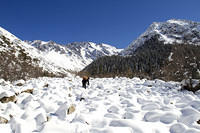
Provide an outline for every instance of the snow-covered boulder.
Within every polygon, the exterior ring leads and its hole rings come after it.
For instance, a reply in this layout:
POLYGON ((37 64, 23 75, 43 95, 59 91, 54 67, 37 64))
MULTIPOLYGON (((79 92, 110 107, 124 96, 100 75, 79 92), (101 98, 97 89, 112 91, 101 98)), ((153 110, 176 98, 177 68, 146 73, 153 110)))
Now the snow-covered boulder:
POLYGON ((8 123, 8 120, 5 118, 1 116, 0 117, 0 124, 4 124, 8 123))

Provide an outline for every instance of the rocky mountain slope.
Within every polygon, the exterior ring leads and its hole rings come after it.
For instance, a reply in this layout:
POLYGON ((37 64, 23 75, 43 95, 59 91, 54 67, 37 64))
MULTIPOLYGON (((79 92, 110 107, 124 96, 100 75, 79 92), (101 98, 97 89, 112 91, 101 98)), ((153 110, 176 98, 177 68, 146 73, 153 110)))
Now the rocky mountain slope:
POLYGON ((37 41, 23 41, 18 38, 6 30, 0 27, 0 57, 1 61, 0 66, 1 64, 0 73, 1 71, 0 78, 7 80, 12 80, 32 78, 43 76, 67 76, 70 72, 74 72, 79 71, 94 60, 100 56, 116 54, 121 51, 115 48, 109 45, 103 44, 96 44, 91 42, 75 43, 69 44, 65 46, 65 45, 56 44, 55 42, 51 41, 47 42, 41 41, 35 40, 37 41))
POLYGON ((33 47, 29 45, 12 34, 4 29, 0 27, 0 61, 1 59, 0 66, 0 78, 2 78, 6 80, 11 80, 24 79, 43 76, 63 76, 67 73, 60 73, 63 71, 59 68, 52 69, 52 65, 47 62, 44 61, 42 56, 40 55, 38 50, 33 47))
POLYGON ((80 74, 85 73, 91 76, 102 77, 124 76, 131 77, 137 76, 151 79, 158 78, 165 80, 172 80, 179 81, 185 78, 193 77, 194 78, 200 78, 200 57, 199 53, 200 49, 200 23, 190 21, 182 20, 168 20, 167 22, 153 23, 143 34, 120 53, 121 56, 103 57, 95 61, 84 69, 80 74))

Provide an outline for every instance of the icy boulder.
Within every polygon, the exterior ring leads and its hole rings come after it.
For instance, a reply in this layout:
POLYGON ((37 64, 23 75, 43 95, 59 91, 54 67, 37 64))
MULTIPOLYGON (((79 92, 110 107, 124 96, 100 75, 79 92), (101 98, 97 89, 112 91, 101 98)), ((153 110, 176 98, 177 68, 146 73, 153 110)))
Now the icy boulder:
POLYGON ((57 115, 59 119, 64 120, 65 120, 67 113, 68 107, 67 103, 65 103, 61 105, 57 110, 55 114, 57 115))

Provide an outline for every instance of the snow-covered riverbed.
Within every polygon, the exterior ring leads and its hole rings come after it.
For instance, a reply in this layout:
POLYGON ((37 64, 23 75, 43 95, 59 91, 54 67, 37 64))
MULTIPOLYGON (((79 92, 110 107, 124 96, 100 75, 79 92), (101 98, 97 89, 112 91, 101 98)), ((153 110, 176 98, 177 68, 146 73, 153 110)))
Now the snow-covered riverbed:
POLYGON ((131 79, 125 78, 106 78, 100 79, 98 78, 90 80, 90 86, 85 90, 81 84, 81 78, 77 77, 73 77, 71 78, 41 78, 29 80, 25 82, 20 81, 23 85, 22 86, 16 85, 19 82, 13 83, 6 82, 2 80, 0 82, 0 99, 4 96, 11 96, 17 94, 16 99, 17 99, 16 103, 12 102, 6 103, 0 103, 0 116, 6 118, 9 122, 6 124, 0 124, 0 133, 28 133, 32 132, 53 133, 200 133, 200 126, 197 122, 200 118, 200 101, 199 96, 187 91, 179 91, 180 87, 178 83, 172 82, 166 82, 159 80, 152 81, 143 79, 135 78, 131 79), (20 93, 28 89, 33 89, 33 94, 27 93, 20 93))

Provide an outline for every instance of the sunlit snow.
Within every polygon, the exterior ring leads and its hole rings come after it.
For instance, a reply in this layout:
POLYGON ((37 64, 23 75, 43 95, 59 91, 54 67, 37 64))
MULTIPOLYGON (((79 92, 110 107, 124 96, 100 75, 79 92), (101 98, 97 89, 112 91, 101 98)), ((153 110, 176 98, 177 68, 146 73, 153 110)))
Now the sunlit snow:
POLYGON ((173 20, 169 20, 166 22, 178 24, 184 26, 189 24, 183 21, 172 19, 173 20))
POLYGON ((200 132, 200 126, 197 122, 200 118, 200 103, 199 96, 187 91, 180 91, 180 87, 179 83, 173 82, 166 82, 159 80, 148 80, 136 78, 131 79, 125 78, 109 78, 95 79, 91 78, 90 84, 86 89, 82 88, 81 82, 81 78, 72 76, 65 78, 41 78, 25 81, 14 82, 12 83, 1 80, 0 87, 1 93, 5 92, 9 96, 18 92, 17 100, 16 104, 11 102, 7 103, 0 103, 0 116, 7 118, 9 120, 8 124, 0 124, 0 132, 9 133, 13 132, 18 133, 38 132, 47 133, 67 133, 65 132, 74 133, 122 133, 179 133, 180 131, 190 133, 196 133, 200 132), (26 89, 34 89, 33 94, 25 93, 19 93, 26 89), (75 106, 75 111, 70 114, 67 113, 70 106, 75 106), (16 86, 16 84, 20 82, 24 84, 21 86, 16 86))

